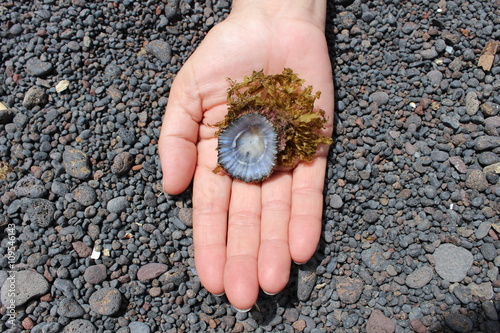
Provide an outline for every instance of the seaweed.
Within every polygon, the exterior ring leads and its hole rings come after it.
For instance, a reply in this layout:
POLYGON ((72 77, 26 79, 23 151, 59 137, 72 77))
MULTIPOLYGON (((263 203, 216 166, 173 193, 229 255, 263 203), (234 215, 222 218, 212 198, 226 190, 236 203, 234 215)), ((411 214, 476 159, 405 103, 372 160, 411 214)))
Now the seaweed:
MULTIPOLYGON (((278 151, 277 162, 279 166, 293 167, 297 161, 311 162, 316 155, 318 145, 323 144, 329 145, 333 143, 332 138, 323 135, 318 132, 327 122, 324 110, 314 111, 314 101, 320 97, 320 91, 313 92, 313 86, 303 87, 304 81, 291 69, 285 68, 281 74, 266 75, 262 71, 255 71, 249 76, 245 76, 242 82, 237 82, 228 78, 229 84, 227 99, 228 111, 224 119, 213 125, 219 127, 216 136, 233 121, 244 114, 257 111, 267 117, 273 124, 278 134, 278 151)), ((214 172, 220 171, 219 166, 214 172)))

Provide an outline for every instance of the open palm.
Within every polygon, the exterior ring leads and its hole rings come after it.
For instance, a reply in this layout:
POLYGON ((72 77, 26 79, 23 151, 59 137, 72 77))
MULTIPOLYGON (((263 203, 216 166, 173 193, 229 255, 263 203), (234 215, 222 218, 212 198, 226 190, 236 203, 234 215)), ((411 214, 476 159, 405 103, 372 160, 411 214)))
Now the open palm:
POLYGON ((232 304, 239 309, 249 309, 257 299, 259 287, 269 294, 277 293, 287 285, 292 260, 298 263, 306 262, 314 253, 320 236, 324 181, 327 147, 320 147, 319 156, 311 163, 300 163, 295 169, 277 171, 262 184, 248 184, 211 171, 217 166, 215 127, 209 126, 220 121, 227 111, 226 101, 228 84, 227 79, 240 80, 254 71, 263 70, 265 74, 281 73, 284 68, 290 68, 322 94, 314 106, 325 110, 329 122, 323 134, 331 136, 333 111, 333 86, 331 68, 323 28, 308 22, 284 17, 269 19, 257 16, 231 14, 226 20, 213 28, 196 51, 185 64, 173 83, 161 133, 159 148, 166 193, 179 194, 189 185, 193 176, 193 226, 196 268, 202 283, 206 289, 215 294, 225 293, 232 304))

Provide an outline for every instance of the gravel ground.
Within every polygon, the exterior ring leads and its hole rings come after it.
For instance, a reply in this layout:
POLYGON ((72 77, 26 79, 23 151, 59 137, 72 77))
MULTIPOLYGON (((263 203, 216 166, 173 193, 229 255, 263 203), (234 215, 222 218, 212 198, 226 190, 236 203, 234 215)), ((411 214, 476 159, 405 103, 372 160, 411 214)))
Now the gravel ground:
POLYGON ((0 281, 2 296, 0 331, 13 332, 219 332, 499 332, 500 290, 500 60, 488 54, 500 39, 500 1, 339 1, 330 3, 327 33, 335 75, 337 104, 335 141, 330 153, 325 193, 324 228, 318 253, 306 266, 294 266, 289 286, 276 296, 262 295, 250 313, 237 313, 224 298, 211 295, 200 285, 193 263, 190 192, 173 197, 162 194, 157 144, 161 121, 172 79, 211 27, 225 18, 230 9, 230 1, 135 1, 38 0, 0 2, 0 103, 0 189, 0 281), (12 284, 17 288, 14 296, 9 295, 12 284))

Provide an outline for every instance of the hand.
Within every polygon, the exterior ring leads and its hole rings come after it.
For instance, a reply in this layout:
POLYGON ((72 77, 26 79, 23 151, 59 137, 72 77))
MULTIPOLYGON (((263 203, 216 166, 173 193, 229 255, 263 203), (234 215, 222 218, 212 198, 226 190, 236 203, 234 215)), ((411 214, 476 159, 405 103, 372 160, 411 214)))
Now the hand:
POLYGON ((315 252, 320 236, 327 147, 320 147, 318 157, 311 163, 301 163, 292 170, 278 170, 267 180, 260 184, 248 184, 211 171, 217 166, 217 138, 213 135, 217 129, 211 126, 222 119, 227 111, 226 101, 228 84, 227 77, 238 81, 255 70, 264 70, 265 74, 281 73, 284 68, 290 68, 322 94, 314 107, 324 109, 329 120, 323 134, 330 136, 332 132, 333 110, 333 84, 331 68, 324 32, 326 5, 324 1, 267 1, 242 0, 233 2, 233 10, 227 19, 214 27, 179 72, 172 86, 160 137, 159 149, 164 179, 164 190, 170 194, 177 194, 186 189, 194 175, 193 192, 193 230, 196 268, 201 282, 208 291, 215 294, 225 293, 234 307, 243 310, 250 309, 257 300, 259 287, 269 294, 277 293, 285 287, 289 279, 291 261, 304 264, 315 252))

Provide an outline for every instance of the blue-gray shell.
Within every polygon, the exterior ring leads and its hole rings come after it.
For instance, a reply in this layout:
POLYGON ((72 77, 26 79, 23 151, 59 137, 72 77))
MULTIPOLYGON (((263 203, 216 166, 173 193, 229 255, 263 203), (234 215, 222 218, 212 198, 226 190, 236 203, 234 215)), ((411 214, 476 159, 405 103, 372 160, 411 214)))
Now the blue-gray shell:
POLYGON ((244 115, 236 119, 220 132, 218 136, 218 163, 230 176, 250 183, 264 180, 272 173, 276 164, 277 150, 277 133, 272 123, 264 116, 256 112, 252 112, 244 115))

